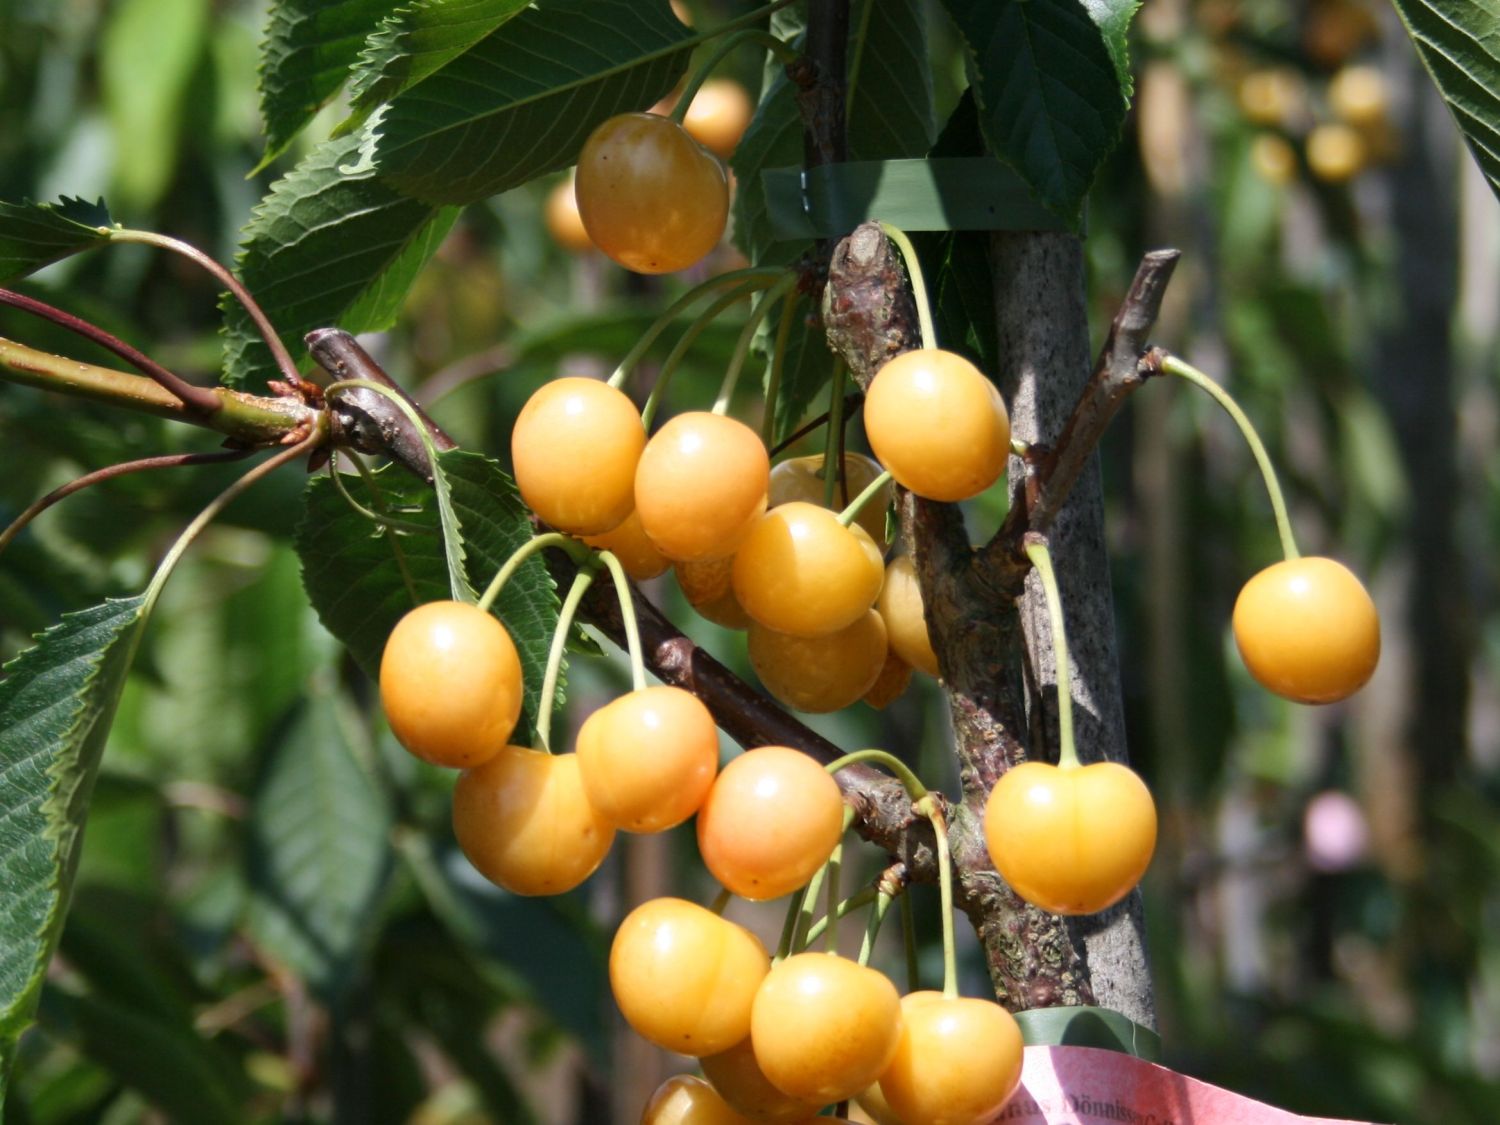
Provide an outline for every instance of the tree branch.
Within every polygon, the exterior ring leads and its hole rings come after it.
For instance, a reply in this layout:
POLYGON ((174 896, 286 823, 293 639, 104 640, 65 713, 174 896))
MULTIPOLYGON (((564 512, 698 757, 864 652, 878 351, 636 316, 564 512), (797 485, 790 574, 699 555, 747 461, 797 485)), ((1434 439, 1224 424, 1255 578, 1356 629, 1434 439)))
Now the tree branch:
MULTIPOLYGON (((354 387, 342 392, 333 406, 336 436, 358 452, 386 455, 430 484, 433 478, 422 437, 413 431, 406 414, 386 396, 366 388, 354 387)), ((435 448, 441 451, 454 448, 456 443, 435 424, 413 397, 376 362, 349 332, 335 328, 317 328, 303 338, 316 362, 336 380, 358 379, 372 381, 388 387, 411 406, 426 427, 435 448)))
POLYGON ((220 408, 220 402, 211 389, 190 384, 131 345, 94 324, 34 298, 0 287, 0 304, 6 304, 56 324, 106 349, 144 373, 191 410, 201 414, 212 414, 220 408))
POLYGON ((1093 371, 1060 435, 1029 463, 1025 502, 1012 508, 1004 524, 982 551, 979 562, 999 590, 1018 597, 1029 567, 1020 548, 1026 531, 1046 533, 1058 515, 1108 425, 1127 397, 1156 371, 1155 353, 1147 351, 1147 338, 1159 314, 1161 301, 1181 253, 1175 249, 1149 251, 1143 258, 1100 351, 1093 371))
POLYGON ((199 413, 152 379, 43 352, 0 337, 0 378, 41 389, 80 397, 214 430, 240 444, 257 447, 283 443, 305 434, 319 412, 296 396, 268 397, 250 395, 223 387, 201 388, 216 397, 218 408, 212 413, 199 413))

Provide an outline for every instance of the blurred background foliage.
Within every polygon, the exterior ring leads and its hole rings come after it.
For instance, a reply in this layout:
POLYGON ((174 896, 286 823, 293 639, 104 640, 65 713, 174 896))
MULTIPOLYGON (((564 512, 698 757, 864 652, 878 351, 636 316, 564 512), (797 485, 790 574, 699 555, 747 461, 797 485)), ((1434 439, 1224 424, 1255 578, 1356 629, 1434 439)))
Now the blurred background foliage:
MULTIPOLYGON (((1367 578, 1385 617, 1385 654, 1374 684, 1345 706, 1304 710, 1265 695, 1241 669, 1227 631, 1241 583, 1277 555, 1274 529, 1248 452, 1210 402, 1164 382, 1137 393, 1103 450, 1131 752, 1163 808, 1164 837, 1144 891, 1167 1064, 1299 1112, 1403 1122, 1500 1121, 1500 730, 1499 483, 1500 215, 1392 12, 1371 0, 1148 0, 1135 23, 1137 96, 1127 133, 1090 202, 1088 248, 1097 339, 1145 249, 1172 244, 1185 250, 1156 338, 1232 385, 1280 464, 1303 548, 1340 557, 1367 578)), ((625 841, 582 891, 546 902, 509 897, 475 876, 450 839, 446 776, 412 762, 382 730, 368 684, 311 616, 290 545, 302 483, 289 473, 260 486, 207 534, 169 587, 132 678, 95 797, 76 897, 36 1029, 25 1041, 5 1113, 12 1122, 259 1121, 558 1122, 628 1120, 673 1061, 621 1034, 604 982, 607 933, 627 905, 654 893, 708 894, 689 831, 625 841)), ((255 76, 265 5, 241 0, 0 0, 0 199, 106 196, 117 219, 174 234, 229 260, 252 205, 310 140, 262 171, 255 76)), ((371 345, 464 445, 507 457, 509 421, 535 385, 560 373, 608 371, 686 278, 642 279, 554 243, 541 218, 549 181, 470 207, 416 287, 401 325, 371 345)), ((45 516, 0 559, 0 658, 65 612, 139 589, 170 536, 233 472, 209 467, 128 477, 82 493, 45 516)), ((55 266, 25 288, 109 327, 179 370, 210 376, 219 362, 217 291, 202 274, 142 247, 120 247, 55 266)), ((150 453, 212 446, 168 425, 0 384, 0 522, 78 472, 150 453)), ((921 682, 893 705, 813 720, 842 744, 896 746, 936 779, 948 771, 940 693, 921 682)), ((671 408, 709 400, 732 347, 741 310, 702 337, 673 390, 671 408)), ((628 680, 613 658, 575 658, 566 730, 628 680)), ((691 614, 668 577, 650 590, 688 631, 748 676, 741 640, 691 614)), ((940 114, 963 81, 954 39, 934 8, 932 39, 940 114)), ((6 310, 0 334, 92 359, 78 344, 6 310)), ((927 964, 936 957, 936 896, 917 890, 927 964)), ((754 93, 761 67, 748 50, 726 67, 754 93)), ((969 513, 976 538, 997 524, 999 495, 969 513)), ((687 5, 701 22, 744 8, 705 0, 687 5)), ((333 106, 308 134, 320 139, 340 116, 333 106)), ((780 911, 742 915, 772 931, 780 911)), ((734 262, 728 247, 696 275, 734 262)), ((965 987, 986 987, 972 958, 965 987)))

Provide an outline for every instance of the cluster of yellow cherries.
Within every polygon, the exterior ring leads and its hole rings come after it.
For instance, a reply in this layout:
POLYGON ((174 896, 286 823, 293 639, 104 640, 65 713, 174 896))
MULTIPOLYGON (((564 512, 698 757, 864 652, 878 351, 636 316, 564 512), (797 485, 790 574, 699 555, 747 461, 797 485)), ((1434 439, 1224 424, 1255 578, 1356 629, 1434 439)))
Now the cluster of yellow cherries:
MULTIPOLYGON (((750 748, 720 770, 718 728, 705 704, 677 686, 646 686, 626 578, 651 579, 672 566, 692 604, 711 619, 747 629, 750 660, 770 692, 799 710, 833 710, 867 696, 891 660, 940 675, 912 562, 883 559, 891 481, 927 500, 958 503, 997 483, 1011 454, 1009 414, 995 384, 962 356, 934 347, 926 330, 923 347, 895 357, 879 371, 864 397, 863 428, 876 459, 790 459, 773 468, 761 435, 723 411, 678 413, 648 435, 649 420, 613 382, 561 377, 539 388, 520 412, 511 435, 515 478, 525 502, 549 531, 527 546, 564 546, 579 566, 554 635, 535 749, 511 744, 523 697, 521 662, 505 625, 489 610, 513 558, 477 605, 444 601, 416 607, 394 627, 379 671, 382 700, 395 737, 421 759, 459 770, 452 815, 459 846, 482 875, 517 894, 556 894, 577 886, 600 865, 617 831, 658 833, 693 819, 704 864, 725 889, 716 911, 674 897, 646 901, 622 921, 609 954, 612 990, 626 1021, 653 1044, 700 1059, 705 1078, 672 1078, 645 1108, 644 1125, 803 1120, 854 1097, 909 1125, 957 1125, 991 1120, 1020 1081, 1022 1038, 1013 1018, 993 1000, 958 997, 952 959, 951 874, 940 807, 900 762, 877 750, 849 757, 884 761, 905 783, 916 813, 931 818, 939 845, 947 961, 943 991, 900 995, 887 976, 859 961, 813 950, 798 897, 776 959, 752 933, 719 913, 730 894, 758 902, 801 892, 835 866, 848 819, 833 770, 786 746, 750 748), (580 726, 573 754, 547 748, 555 671, 582 591, 603 566, 617 579, 635 689, 593 712, 580 726), (845 506, 836 512, 819 471, 842 477, 845 506)), ((1156 809, 1140 777, 1119 763, 1080 764, 1074 749, 1060 598, 1045 544, 1028 545, 1051 609, 1060 706, 1059 763, 1027 762, 1004 774, 987 800, 984 828, 992 862, 1020 897, 1055 914, 1092 914, 1117 902, 1141 879, 1155 846, 1156 809)), ((1171 357, 1163 369, 1200 383, 1242 422, 1271 487, 1287 558, 1249 581, 1234 608, 1234 634, 1251 674, 1273 691, 1305 703, 1341 700, 1370 678, 1379 649, 1378 617, 1359 580, 1333 560, 1298 557, 1264 453, 1236 406, 1200 372, 1171 357)), ((723 166, 670 118, 630 113, 605 123, 584 147, 577 191, 592 240, 623 265, 645 272, 678 269, 719 242, 726 208, 723 166)), ((876 896, 872 935, 889 897, 876 896)), ((822 924, 832 932, 841 910, 832 906, 822 924)))

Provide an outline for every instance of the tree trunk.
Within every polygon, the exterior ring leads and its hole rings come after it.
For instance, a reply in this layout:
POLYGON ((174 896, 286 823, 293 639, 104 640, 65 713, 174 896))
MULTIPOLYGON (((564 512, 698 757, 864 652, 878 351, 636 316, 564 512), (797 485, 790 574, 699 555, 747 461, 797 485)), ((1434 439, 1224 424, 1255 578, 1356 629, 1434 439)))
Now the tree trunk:
MULTIPOLYGON (((1085 295, 1082 244, 1076 237, 1061 233, 1004 232, 993 235, 991 245, 1002 385, 1011 406, 1013 437, 1028 443, 1051 443, 1064 428, 1092 372, 1085 295)), ((1063 602, 1072 670, 1072 691, 1077 747, 1081 761, 1128 761, 1098 459, 1095 455, 1075 485, 1049 536, 1063 602)), ((1069 927, 1082 954, 1097 1002, 1147 1026, 1155 1027, 1154 1000, 1145 948, 1144 922, 1139 891, 1133 891, 1123 903, 1101 914, 1075 920, 1069 927)), ((1045 599, 1035 573, 1028 578, 1020 613, 1032 696, 1028 700, 1029 730, 1046 729, 1045 739, 1030 738, 1032 757, 1052 757, 1057 742, 1054 658, 1045 599)), ((1023 467, 1013 460, 1012 503, 1022 503, 1023 467)))

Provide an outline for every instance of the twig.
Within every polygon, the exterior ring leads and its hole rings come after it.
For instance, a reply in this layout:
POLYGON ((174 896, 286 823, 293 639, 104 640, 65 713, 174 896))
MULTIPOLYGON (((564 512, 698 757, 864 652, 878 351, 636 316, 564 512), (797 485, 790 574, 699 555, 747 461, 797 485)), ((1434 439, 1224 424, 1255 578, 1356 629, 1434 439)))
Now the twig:
POLYGON ((211 389, 190 384, 128 343, 90 322, 34 298, 6 289, 0 289, 0 304, 6 304, 52 322, 106 349, 144 373, 193 411, 210 416, 221 408, 221 402, 211 389))
MULTIPOLYGON (((341 440, 357 451, 388 456, 425 480, 433 479, 424 445, 399 407, 384 395, 355 386, 341 393, 333 410, 341 440)), ((426 428, 434 446, 441 451, 454 448, 456 443, 429 418, 405 389, 395 382, 349 333, 337 328, 318 328, 307 334, 305 341, 316 362, 338 381, 368 380, 389 388, 413 409, 426 428)))
POLYGON ((997 575, 1000 587, 1018 595, 1029 564, 1024 558, 1022 541, 1027 530, 1045 534, 1052 525, 1110 421, 1129 395, 1155 372, 1153 353, 1148 351, 1147 337, 1155 323, 1167 285, 1180 256, 1178 250, 1164 249, 1145 254, 1131 285, 1114 318, 1092 374, 1061 433, 1036 462, 1026 491, 1029 502, 1015 506, 998 532, 981 552, 981 566, 997 575))
POLYGON ((219 409, 210 414, 198 413, 152 379, 44 352, 0 337, 0 378, 45 390, 76 396, 214 430, 240 443, 253 446, 277 444, 289 435, 304 431, 319 412, 296 396, 262 397, 219 387, 207 390, 219 401, 219 409))

